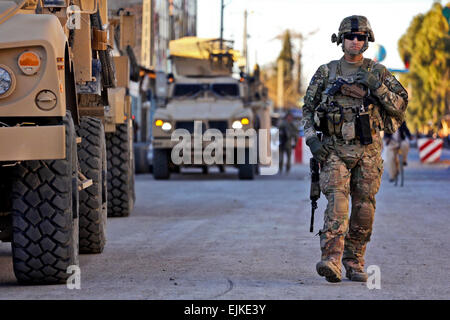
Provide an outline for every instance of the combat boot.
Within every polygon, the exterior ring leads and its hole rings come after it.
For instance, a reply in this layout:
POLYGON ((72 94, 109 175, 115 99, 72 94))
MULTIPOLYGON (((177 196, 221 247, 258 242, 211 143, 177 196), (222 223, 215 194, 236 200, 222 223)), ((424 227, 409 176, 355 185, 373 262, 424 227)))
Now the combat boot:
POLYGON ((342 277, 340 268, 337 266, 331 261, 327 260, 324 260, 317 263, 316 268, 317 272, 320 276, 324 276, 327 281, 333 283, 340 282, 342 277))
POLYGON ((366 272, 361 268, 356 269, 354 268, 346 268, 346 276, 349 280, 359 282, 366 282, 368 278, 368 276, 366 272))

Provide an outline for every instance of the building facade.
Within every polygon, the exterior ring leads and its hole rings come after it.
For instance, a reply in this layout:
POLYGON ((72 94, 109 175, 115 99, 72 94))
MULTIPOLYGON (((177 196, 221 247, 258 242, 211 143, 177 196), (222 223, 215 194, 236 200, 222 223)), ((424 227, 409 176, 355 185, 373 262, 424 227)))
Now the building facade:
POLYGON ((137 44, 134 49, 135 54, 139 64, 145 68, 160 72, 167 73, 169 68, 168 55, 169 41, 186 36, 196 36, 197 20, 197 0, 109 0, 109 10, 116 11, 122 8, 131 12, 136 18, 136 40, 137 44))
POLYGON ((132 105, 137 131, 135 141, 146 142, 151 139, 151 124, 154 110, 165 105, 167 93, 167 75, 171 70, 169 55, 169 41, 188 36, 196 36, 197 22, 197 0, 108 0, 109 12, 114 13, 121 9, 125 9, 135 16, 136 22, 136 45, 133 49, 137 62, 143 71, 144 75, 138 84, 134 83, 129 84, 138 90, 130 90, 132 97, 132 105))

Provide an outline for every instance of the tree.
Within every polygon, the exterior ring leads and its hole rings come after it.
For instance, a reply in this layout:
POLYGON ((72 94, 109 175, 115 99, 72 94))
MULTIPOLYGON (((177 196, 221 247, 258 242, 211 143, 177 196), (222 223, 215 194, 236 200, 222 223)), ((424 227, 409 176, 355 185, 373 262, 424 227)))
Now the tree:
POLYGON ((271 63, 263 67, 261 71, 262 80, 268 89, 269 98, 273 101, 278 101, 277 93, 279 88, 278 75, 279 63, 282 63, 283 75, 283 105, 279 105, 276 102, 278 108, 294 108, 298 107, 299 100, 300 96, 295 86, 296 84, 293 78, 293 69, 294 65, 293 54, 293 49, 291 41, 291 36, 289 30, 286 30, 281 37, 278 36, 274 39, 282 39, 282 48, 276 62, 271 63))
POLYGON ((286 30, 283 39, 283 44, 282 49, 279 55, 277 60, 282 60, 284 65, 284 77, 285 81, 292 81, 292 73, 294 61, 292 57, 292 47, 290 34, 289 30, 286 30))
POLYGON ((443 13, 443 6, 436 1, 427 13, 415 16, 406 32, 398 41, 399 52, 402 59, 410 64, 409 73, 401 76, 401 82, 407 87, 410 94, 407 116, 408 122, 415 128, 425 132, 430 128, 437 131, 444 115, 450 112, 450 46, 449 25, 443 13))

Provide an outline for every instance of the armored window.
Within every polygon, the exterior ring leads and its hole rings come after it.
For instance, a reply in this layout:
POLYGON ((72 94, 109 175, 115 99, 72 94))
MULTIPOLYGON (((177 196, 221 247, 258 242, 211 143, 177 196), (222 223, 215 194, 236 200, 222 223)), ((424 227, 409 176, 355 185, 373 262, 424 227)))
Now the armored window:
POLYGON ((197 84, 176 84, 175 86, 173 95, 174 97, 191 96, 198 94, 202 89, 201 85, 197 84))
POLYGON ((66 5, 66 1, 64 0, 44 0, 43 3, 44 3, 44 7, 65 7, 66 5))
POLYGON ((238 97, 239 95, 239 88, 237 84, 212 84, 212 91, 216 94, 221 96, 234 97, 238 97))

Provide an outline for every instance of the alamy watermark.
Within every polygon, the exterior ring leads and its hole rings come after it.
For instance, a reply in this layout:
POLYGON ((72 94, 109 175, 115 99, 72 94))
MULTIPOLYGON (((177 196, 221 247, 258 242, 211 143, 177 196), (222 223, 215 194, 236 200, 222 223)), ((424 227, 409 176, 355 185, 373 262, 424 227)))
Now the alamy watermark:
POLYGON ((371 290, 374 289, 381 289, 381 271, 379 266, 375 265, 371 265, 367 267, 368 278, 366 284, 367 288, 371 290))
POLYGON ((173 131, 171 135, 171 141, 178 143, 172 148, 171 157, 172 162, 176 165, 200 165, 204 164, 209 165, 242 165, 247 164, 254 165, 259 164, 267 167, 260 173, 263 175, 273 175, 278 172, 279 156, 278 146, 279 142, 279 131, 273 132, 267 129, 260 129, 257 131, 254 129, 227 129, 225 135, 219 129, 210 129, 203 131, 202 121, 194 121, 194 129, 192 133, 185 129, 180 128, 173 131))
POLYGON ((81 289, 81 270, 79 266, 77 265, 70 265, 67 269, 66 273, 70 274, 66 282, 66 285, 69 290, 77 289, 81 289))
POLYGON ((72 30, 77 30, 81 29, 81 10, 79 6, 73 5, 69 5, 71 6, 68 6, 66 11, 67 19, 66 25, 67 29, 72 30))

